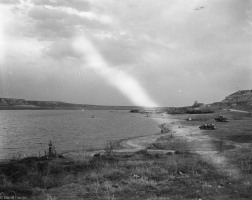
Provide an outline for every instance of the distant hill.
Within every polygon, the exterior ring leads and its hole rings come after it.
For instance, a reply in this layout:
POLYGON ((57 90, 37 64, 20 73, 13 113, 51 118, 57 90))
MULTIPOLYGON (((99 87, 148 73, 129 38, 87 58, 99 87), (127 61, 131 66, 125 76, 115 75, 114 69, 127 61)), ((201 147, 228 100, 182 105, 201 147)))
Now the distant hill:
POLYGON ((56 101, 37 101, 21 99, 5 98, 0 98, 0 110, 25 110, 29 109, 31 110, 48 109, 52 110, 53 109, 60 110, 58 109, 65 110, 67 109, 72 110, 121 110, 140 109, 140 107, 134 106, 108 106, 98 105, 78 104, 74 104, 56 101))
POLYGON ((241 90, 225 97, 225 99, 220 102, 215 102, 210 104, 206 104, 198 103, 196 100, 192 106, 173 108, 167 109, 167 113, 172 114, 181 114, 185 113, 192 114, 196 114, 216 112, 221 109, 235 109, 247 111, 252 112, 252 90, 241 90))
POLYGON ((252 90, 241 90, 239 91, 238 91, 228 96, 222 101, 220 102, 223 103, 233 105, 252 105, 252 90))
POLYGON ((195 112, 195 110, 200 112, 205 113, 218 109, 223 108, 232 108, 250 111, 252 111, 252 90, 240 90, 226 97, 223 101, 219 102, 215 102, 211 104, 203 104, 196 101, 193 106, 175 107, 166 107, 148 108, 144 108, 140 106, 106 106, 100 105, 78 104, 74 104, 56 101, 37 101, 21 99, 5 98, 0 98, 0 110, 26 110, 28 109, 33 110, 44 109, 67 110, 65 109, 74 110, 130 110, 133 112, 147 113, 154 112, 160 112, 158 113, 166 112, 170 114, 178 114, 195 112))
POLYGON ((210 108, 225 108, 229 109, 230 108, 243 110, 252 112, 252 90, 240 90, 232 94, 227 96, 224 100, 220 102, 216 102, 211 104, 208 105, 212 107, 210 108))

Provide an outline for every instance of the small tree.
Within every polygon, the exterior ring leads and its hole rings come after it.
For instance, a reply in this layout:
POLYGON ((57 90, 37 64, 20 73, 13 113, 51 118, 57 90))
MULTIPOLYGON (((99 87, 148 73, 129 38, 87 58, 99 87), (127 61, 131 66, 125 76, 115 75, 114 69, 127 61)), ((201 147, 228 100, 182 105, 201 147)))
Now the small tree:
POLYGON ((198 101, 195 101, 193 105, 191 106, 194 108, 198 107, 198 101))

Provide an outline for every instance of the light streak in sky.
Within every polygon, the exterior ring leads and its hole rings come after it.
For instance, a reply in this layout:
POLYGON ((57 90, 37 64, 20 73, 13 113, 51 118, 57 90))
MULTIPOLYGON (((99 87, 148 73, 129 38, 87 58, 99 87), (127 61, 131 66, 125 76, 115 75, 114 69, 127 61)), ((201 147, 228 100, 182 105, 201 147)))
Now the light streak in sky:
POLYGON ((149 97, 136 79, 129 74, 117 68, 113 68, 109 66, 109 65, 104 58, 92 43, 92 42, 84 36, 81 36, 74 39, 73 45, 74 49, 83 55, 83 60, 85 60, 85 67, 90 67, 103 77, 108 83, 116 88, 136 106, 157 107, 157 104, 149 97))

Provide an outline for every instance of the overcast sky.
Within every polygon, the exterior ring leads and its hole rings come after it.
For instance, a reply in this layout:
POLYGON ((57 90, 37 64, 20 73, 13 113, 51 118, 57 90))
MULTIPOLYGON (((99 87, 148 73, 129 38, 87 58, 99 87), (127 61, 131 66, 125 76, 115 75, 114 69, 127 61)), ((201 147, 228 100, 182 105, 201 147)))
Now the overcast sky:
POLYGON ((88 104, 117 105, 141 105, 176 106, 192 105, 195 100, 205 103, 221 100, 238 89, 252 89, 252 18, 252 1, 246 0, 83 0, 0 0, 0 97, 22 98, 33 100, 52 100, 88 104))

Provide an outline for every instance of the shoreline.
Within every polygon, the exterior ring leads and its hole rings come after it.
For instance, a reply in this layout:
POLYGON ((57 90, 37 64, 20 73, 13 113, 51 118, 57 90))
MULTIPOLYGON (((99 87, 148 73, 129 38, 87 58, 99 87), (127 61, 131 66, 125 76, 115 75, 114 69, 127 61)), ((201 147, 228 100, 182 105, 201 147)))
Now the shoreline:
MULTIPOLYGON (((139 151, 147 149, 149 145, 153 144, 154 143, 160 138, 165 136, 169 136, 171 133, 176 132, 174 129, 179 129, 174 127, 178 126, 179 128, 179 123, 181 120, 177 118, 169 119, 171 118, 160 118, 158 119, 163 119, 167 121, 169 121, 164 127, 170 130, 170 131, 166 133, 162 133, 160 132, 147 135, 132 137, 126 139, 122 139, 118 140, 118 144, 117 148, 113 149, 113 153, 116 154, 130 154, 135 153, 139 151)), ((85 150, 81 152, 75 152, 71 151, 66 153, 62 153, 62 155, 69 158, 78 159, 84 155, 94 156, 96 154, 104 154, 106 151, 106 149, 95 149, 90 151, 86 150, 85 150)), ((157 152, 157 151, 165 153, 173 153, 176 151, 170 150, 164 150, 160 149, 160 150, 149 149, 148 151, 153 151, 157 152)), ((160 124, 158 124, 158 126, 161 130, 160 124)), ((155 118, 157 117, 152 117, 155 118)))
MULTIPOLYGON (((121 139, 117 141, 117 146, 112 150, 114 154, 130 154, 135 153, 142 150, 146 150, 149 153, 158 153, 163 154, 168 153, 175 154, 178 150, 171 149, 153 148, 147 148, 156 142, 162 137, 174 135, 170 138, 180 138, 185 140, 190 143, 190 142, 203 143, 209 143, 210 147, 210 150, 198 149, 193 149, 189 150, 198 154, 204 154, 210 151, 215 154, 219 152, 213 148, 212 142, 216 141, 211 138, 203 134, 202 130, 199 129, 198 126, 191 126, 182 124, 183 119, 179 118, 175 116, 169 116, 169 115, 164 118, 157 116, 153 115, 152 118, 161 120, 168 121, 163 127, 170 131, 164 133, 160 132, 147 135, 132 137, 125 139, 121 139)), ((71 158, 77 159, 81 158, 86 155, 93 156, 96 154, 105 154, 107 149, 101 149, 85 150, 81 152, 71 151, 60 154, 62 155, 71 158)), ((162 129, 162 124, 158 124, 158 128, 162 129)), ((230 141, 226 141, 227 144, 231 144, 230 141)))
MULTIPOLYGON (((117 140, 118 144, 116 148, 112 151, 115 153, 134 153, 136 152, 147 148, 147 146, 159 139, 161 137, 167 135, 167 133, 163 133, 157 132, 155 133, 151 133, 147 135, 138 136, 134 136, 127 138, 123 139, 119 139, 117 140)), ((79 157, 83 157, 83 155, 88 155, 92 156, 98 153, 102 154, 106 152, 104 148, 91 148, 90 150, 86 149, 82 150, 83 151, 76 150, 72 150, 60 152, 59 151, 58 155, 63 155, 64 157, 78 159, 79 157)), ((178 122, 180 120, 176 118, 174 119, 173 119, 161 117, 153 115, 151 118, 154 120, 157 119, 169 121, 170 122, 166 124, 169 128, 173 126, 174 126, 174 122, 178 122)), ((13 158, 8 158, 0 159, 0 163, 5 163, 15 159, 15 155, 13 158)), ((24 157, 20 157, 20 159, 31 157, 38 157, 38 155, 36 154, 32 154, 24 157)), ((160 124, 156 124, 160 129, 161 130, 160 124)), ((104 143, 105 147, 106 143, 104 143)))

